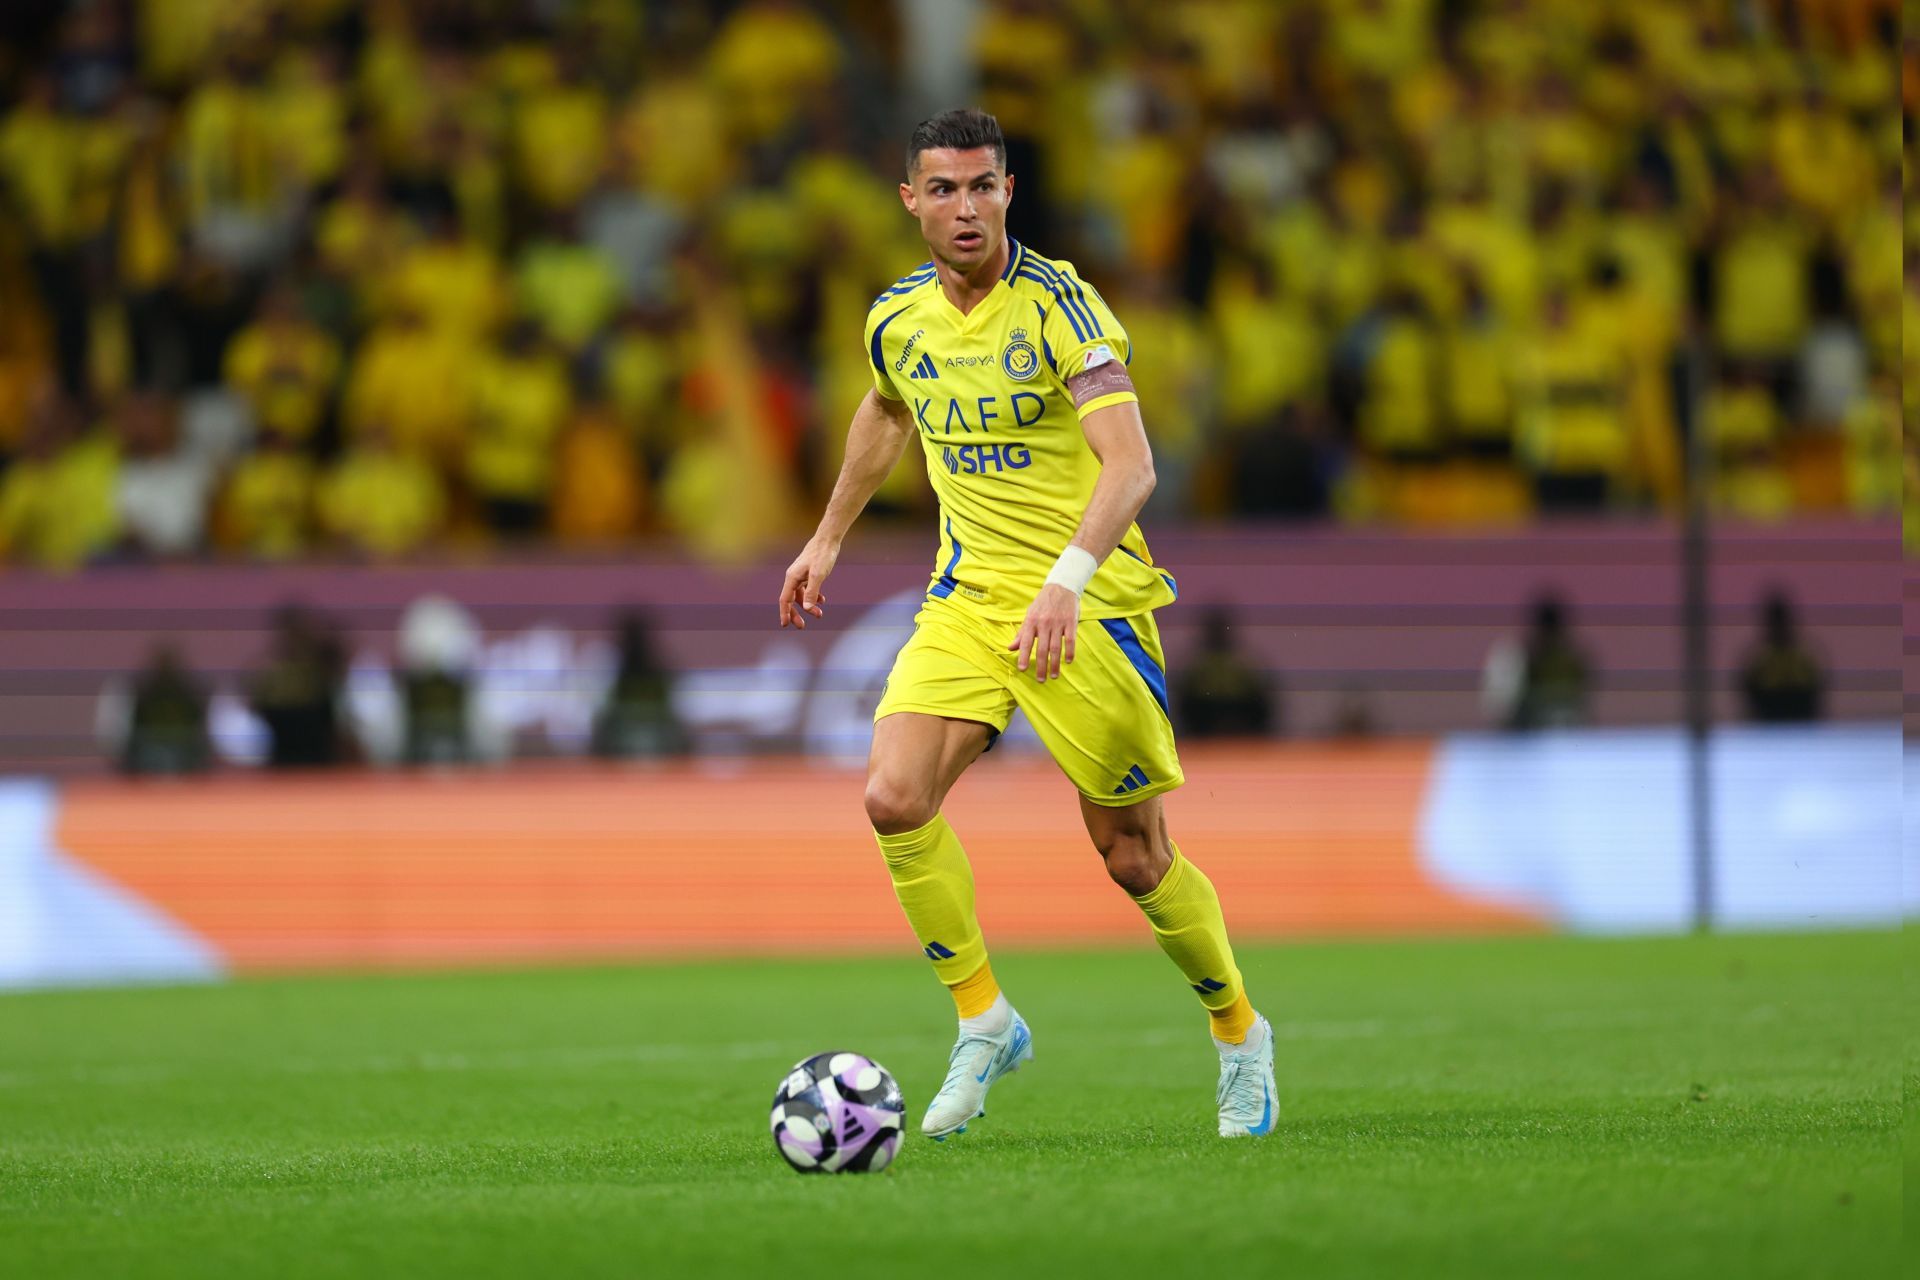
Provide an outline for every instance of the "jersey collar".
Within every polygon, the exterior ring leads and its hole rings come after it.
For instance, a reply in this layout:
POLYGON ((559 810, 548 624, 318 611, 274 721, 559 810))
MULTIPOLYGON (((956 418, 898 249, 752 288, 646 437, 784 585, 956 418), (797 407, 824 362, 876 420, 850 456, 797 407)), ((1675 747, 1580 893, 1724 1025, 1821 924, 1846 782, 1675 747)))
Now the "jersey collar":
POLYGON ((936 280, 934 289, 943 304, 963 331, 979 329, 986 314, 996 312, 1002 304, 1003 296, 1011 296, 1014 274, 1025 253, 1019 242, 1008 236, 1008 261, 995 285, 968 314, 961 313, 936 280))

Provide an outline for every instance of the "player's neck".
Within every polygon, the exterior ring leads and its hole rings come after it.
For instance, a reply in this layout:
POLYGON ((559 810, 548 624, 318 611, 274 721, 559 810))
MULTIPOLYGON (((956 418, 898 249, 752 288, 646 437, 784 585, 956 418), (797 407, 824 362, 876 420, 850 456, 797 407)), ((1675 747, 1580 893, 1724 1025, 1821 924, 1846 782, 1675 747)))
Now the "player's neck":
POLYGON ((1004 235, 995 253, 965 274, 949 265, 935 255, 933 259, 937 278, 946 297, 964 317, 989 295, 1005 271, 1011 250, 1010 242, 1004 235))

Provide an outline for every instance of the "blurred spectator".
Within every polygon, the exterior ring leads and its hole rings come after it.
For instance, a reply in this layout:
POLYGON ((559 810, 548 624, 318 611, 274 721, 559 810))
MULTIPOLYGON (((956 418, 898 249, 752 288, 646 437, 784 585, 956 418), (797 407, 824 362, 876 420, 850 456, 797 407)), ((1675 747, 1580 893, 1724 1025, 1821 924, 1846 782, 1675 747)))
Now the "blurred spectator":
POLYGON ((637 758, 682 754, 687 750, 688 738, 672 707, 672 677, 654 652, 650 623, 642 613, 630 611, 622 615, 617 625, 618 663, 611 686, 595 719, 592 738, 594 754, 610 758, 637 758))
POLYGON ((1388 463, 1416 464, 1434 461, 1442 454, 1438 354, 1431 319, 1423 300, 1409 288, 1389 290, 1378 313, 1368 319, 1368 351, 1358 421, 1359 439, 1370 455, 1388 463))
POLYGON ((65 398, 49 386, 32 406, 22 452, 0 477, 0 554, 13 561, 56 570, 70 570, 109 550, 118 538, 118 450, 111 437, 104 431, 81 432, 79 412, 65 398))
POLYGON ((685 232, 684 221, 675 204, 658 191, 639 183, 639 164, 624 145, 615 156, 609 173, 583 208, 581 225, 588 242, 614 271, 623 300, 630 305, 658 305, 668 300, 672 291, 671 248, 685 232))
POLYGON ((1554 594, 1543 594, 1531 606, 1528 632, 1521 640, 1503 639, 1489 652, 1483 684, 1483 704, 1491 720, 1502 728, 1519 731, 1583 726, 1589 722, 1589 698, 1592 679, 1590 663, 1580 646, 1573 640, 1564 602, 1554 594))
POLYGON ((322 476, 314 499, 321 531, 349 549, 378 558, 399 556, 431 544, 442 532, 447 514, 446 495, 438 472, 420 456, 396 451, 383 428, 370 424, 361 433, 361 438, 322 476))
POLYGON ((620 305, 623 287, 617 264, 595 245, 579 242, 575 216, 571 211, 549 215, 547 234, 529 243, 521 253, 515 273, 515 287, 521 312, 536 322, 547 338, 570 356, 579 356, 605 327, 620 305))
POLYGON ((1175 693, 1182 732, 1195 737, 1235 737, 1266 736, 1278 730, 1272 690, 1265 675, 1240 652, 1232 633, 1232 615, 1224 608, 1215 607, 1203 615, 1200 649, 1186 661, 1175 693))
POLYGON ((185 774, 207 770, 212 758, 207 722, 208 697, 204 688, 186 667, 176 646, 164 642, 154 645, 146 665, 127 685, 111 684, 102 693, 99 716, 102 735, 123 770, 131 774, 185 774))
POLYGON ((296 442, 312 440, 330 409, 340 364, 339 344, 301 314, 299 300, 290 283, 281 282, 267 292, 255 321, 236 335, 225 356, 225 382, 247 400, 257 432, 296 442))
POLYGON ((435 332, 418 309, 404 308, 369 334, 359 351, 345 389, 344 422, 349 439, 379 427, 401 451, 436 463, 457 455, 470 421, 471 371, 476 349, 467 334, 435 332))
POLYGON ((772 141, 776 135, 794 126, 804 103, 829 89, 839 74, 844 54, 833 32, 819 16, 796 0, 750 0, 734 10, 720 26, 708 55, 707 70, 727 114, 734 138, 750 147, 772 141))
POLYGON ((472 372, 472 422, 465 449, 465 479, 481 504, 488 527, 505 538, 523 539, 544 530, 552 487, 556 443, 571 413, 571 390, 564 361, 548 347, 532 320, 519 320, 510 325, 499 346, 484 357, 472 372))
POLYGON ((127 397, 118 408, 117 423, 121 451, 116 502, 124 544, 135 554, 159 558, 177 558, 199 549, 202 538, 212 480, 203 461, 179 447, 176 410, 172 402, 156 394, 142 392, 127 397))
POLYGON ((416 765, 443 765, 467 763, 483 757, 476 737, 472 672, 479 652, 480 634, 470 615, 460 605, 440 597, 423 597, 409 605, 401 621, 398 637, 400 665, 394 677, 400 703, 401 730, 400 761, 416 765))
POLYGON ((312 547, 318 471, 311 457, 287 437, 273 431, 263 435, 258 448, 241 459, 226 479, 216 522, 216 537, 221 546, 259 559, 280 560, 300 555, 312 547))
POLYGON ((1522 454, 1531 473, 1538 507, 1544 512, 1601 512, 1628 495, 1632 443, 1626 416, 1626 373, 1617 351, 1577 325, 1568 291, 1558 287, 1550 291, 1542 307, 1540 327, 1525 345, 1527 358, 1521 367, 1522 404, 1522 454))
POLYGON ((1713 319, 1715 336, 1721 351, 1733 359, 1763 362, 1781 377, 1805 333, 1809 318, 1809 277, 1812 230, 1785 204, 1776 173, 1762 162, 1747 170, 1738 197, 1721 206, 1722 225, 1712 263, 1715 289, 1713 319))
POLYGON ((271 741, 266 763, 273 768, 301 768, 337 765, 348 756, 343 720, 344 647, 321 619, 300 605, 287 605, 276 612, 273 623, 272 647, 266 664, 250 681, 247 697, 249 707, 265 724, 271 741))
POLYGON ((515 166, 525 188, 539 207, 551 210, 570 208, 583 198, 601 171, 610 108, 604 91, 584 75, 584 52, 575 39, 561 43, 550 62, 538 66, 536 82, 525 86, 512 121, 515 166))
POLYGON ((1212 341, 1217 366, 1216 389, 1221 427, 1231 435, 1270 426, 1289 404, 1322 398, 1325 388, 1321 327, 1300 289, 1282 292, 1273 272, 1264 262, 1250 260, 1238 269, 1226 273, 1214 299, 1212 341))
POLYGON ((1779 465, 1778 446, 1785 426, 1763 362, 1751 362, 1724 370, 1708 394, 1701 411, 1710 444, 1714 473, 1712 489, 1715 507, 1722 512, 1751 519, 1775 518, 1787 512, 1793 499, 1786 478, 1779 465))
POLYGON ((387 305, 396 267, 415 236, 415 228, 390 198, 385 177, 375 156, 369 151, 354 155, 335 195, 316 211, 311 234, 317 267, 326 275, 344 282, 357 301, 352 320, 362 324, 387 305))
POLYGON ((1512 337, 1474 271, 1461 272, 1461 302, 1458 314, 1443 328, 1440 345, 1443 409, 1450 438, 1461 453, 1470 458, 1492 461, 1506 461, 1513 457, 1514 372, 1517 353, 1512 337))
POLYGON ((1776 591, 1767 596, 1760 607, 1760 637, 1741 667, 1739 684, 1749 719, 1759 723, 1805 723, 1822 719, 1826 680, 1820 661, 1800 637, 1792 601, 1784 592, 1776 591))
POLYGON ((494 252, 464 229, 455 214, 435 198, 426 217, 427 239, 400 252, 386 300, 392 314, 416 316, 427 333, 454 346, 471 346, 483 338, 502 317, 509 297, 503 267, 494 252))
POLYGON ((1871 356, 1864 337, 1850 315, 1838 265, 1828 257, 1816 263, 1814 319, 1797 355, 1794 379, 1798 389, 1798 417, 1806 426, 1833 430, 1866 395, 1871 356))
POLYGON ((573 415, 561 440, 555 466, 551 530, 562 543, 573 545, 617 544, 634 534, 646 507, 647 482, 628 431, 613 408, 591 378, 580 379, 573 415))

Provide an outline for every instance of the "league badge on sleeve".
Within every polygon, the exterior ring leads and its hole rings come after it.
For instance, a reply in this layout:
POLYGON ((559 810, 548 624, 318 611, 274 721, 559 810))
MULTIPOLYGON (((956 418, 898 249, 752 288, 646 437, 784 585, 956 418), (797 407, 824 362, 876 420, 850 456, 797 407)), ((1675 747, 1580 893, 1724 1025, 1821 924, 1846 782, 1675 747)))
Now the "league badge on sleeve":
POLYGON ((1028 341, 1026 332, 1022 327, 1011 330, 1010 340, 1003 352, 1002 366, 1005 373, 1011 380, 1023 382, 1029 380, 1038 372, 1039 358, 1034 346, 1028 341))

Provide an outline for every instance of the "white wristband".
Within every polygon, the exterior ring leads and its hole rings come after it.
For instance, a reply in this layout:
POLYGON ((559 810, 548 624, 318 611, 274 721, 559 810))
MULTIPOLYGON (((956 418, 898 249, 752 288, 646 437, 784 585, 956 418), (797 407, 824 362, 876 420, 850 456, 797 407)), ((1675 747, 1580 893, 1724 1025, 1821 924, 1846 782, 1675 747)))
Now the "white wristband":
POLYGON ((1046 583, 1064 586, 1078 597, 1082 595, 1100 563, 1089 552, 1075 545, 1068 545, 1059 556, 1046 579, 1046 583))

